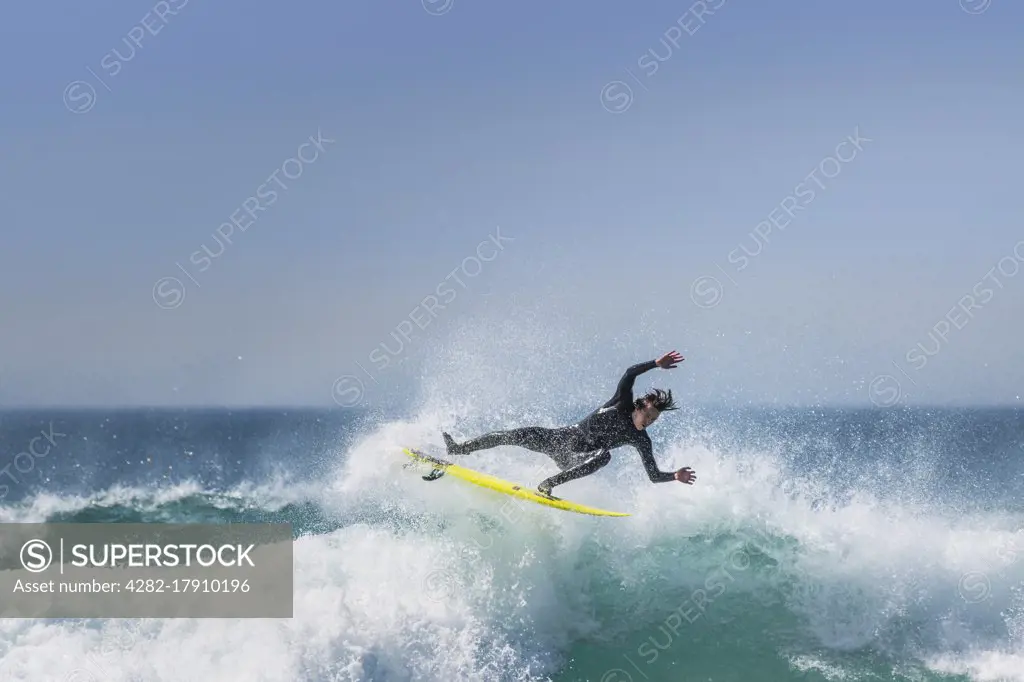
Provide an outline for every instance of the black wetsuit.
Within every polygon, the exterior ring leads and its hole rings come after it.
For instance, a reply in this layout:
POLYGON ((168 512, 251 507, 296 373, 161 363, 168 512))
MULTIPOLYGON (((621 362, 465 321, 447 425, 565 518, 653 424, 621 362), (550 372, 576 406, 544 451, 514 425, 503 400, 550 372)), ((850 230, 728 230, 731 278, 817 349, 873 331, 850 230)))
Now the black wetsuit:
POLYGON ((652 360, 629 367, 619 382, 615 393, 610 400, 576 424, 559 428, 527 427, 490 433, 449 448, 450 454, 468 454, 475 451, 505 445, 518 446, 546 454, 553 459, 562 471, 541 483, 539 488, 549 492, 551 487, 594 473, 611 461, 610 449, 630 444, 638 450, 651 482, 665 482, 674 480, 674 472, 663 472, 659 470, 653 456, 652 442, 645 430, 637 429, 631 419, 634 408, 633 386, 637 376, 656 367, 656 362, 652 360))

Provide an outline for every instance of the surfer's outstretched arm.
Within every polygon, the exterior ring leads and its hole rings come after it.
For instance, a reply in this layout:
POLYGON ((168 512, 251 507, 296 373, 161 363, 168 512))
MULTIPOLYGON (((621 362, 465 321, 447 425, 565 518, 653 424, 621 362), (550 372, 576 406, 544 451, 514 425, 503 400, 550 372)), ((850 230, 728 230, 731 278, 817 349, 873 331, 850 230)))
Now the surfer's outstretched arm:
POLYGON ((688 466, 674 472, 664 472, 659 469, 653 455, 653 447, 649 436, 644 432, 641 437, 635 444, 649 478, 653 483, 667 482, 675 480, 684 483, 691 484, 696 480, 696 476, 688 466))
POLYGON ((628 368, 618 383, 615 393, 611 399, 604 404, 602 408, 617 406, 623 409, 631 409, 633 405, 633 389, 636 377, 656 367, 660 367, 664 369, 674 369, 678 362, 685 360, 677 351, 671 351, 654 360, 639 363, 628 368))
POLYGON ((614 395, 601 407, 605 408, 615 406, 620 406, 624 408, 628 408, 632 406, 633 400, 633 389, 636 378, 640 375, 658 366, 655 360, 651 360, 628 367, 618 383, 614 395))
POLYGON ((653 447, 649 436, 645 433, 641 433, 635 446, 641 457, 646 472, 650 480, 654 483, 666 482, 674 480, 675 472, 664 472, 659 469, 653 455, 653 447))

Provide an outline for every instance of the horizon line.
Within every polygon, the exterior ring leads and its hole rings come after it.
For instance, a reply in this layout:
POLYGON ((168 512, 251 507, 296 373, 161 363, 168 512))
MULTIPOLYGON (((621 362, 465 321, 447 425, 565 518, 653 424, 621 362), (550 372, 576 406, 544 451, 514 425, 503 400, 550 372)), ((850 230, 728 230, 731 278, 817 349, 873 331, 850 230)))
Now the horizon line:
MULTIPOLYGON (((282 410, 333 411, 344 412, 365 411, 377 409, 408 409, 399 405, 378 404, 347 406, 316 404, 200 404, 169 404, 153 403, 149 404, 111 404, 107 405, 53 404, 0 405, 0 412, 16 412, 50 410, 57 411, 128 411, 151 410, 248 410, 253 411, 282 410)), ((1017 402, 988 403, 901 403, 889 406, 881 406, 869 403, 781 403, 759 402, 732 403, 726 402, 690 402, 681 406, 680 410, 690 407, 711 408, 840 409, 866 409, 876 411, 885 411, 899 409, 974 409, 983 408, 1024 409, 1024 404, 1017 402)))

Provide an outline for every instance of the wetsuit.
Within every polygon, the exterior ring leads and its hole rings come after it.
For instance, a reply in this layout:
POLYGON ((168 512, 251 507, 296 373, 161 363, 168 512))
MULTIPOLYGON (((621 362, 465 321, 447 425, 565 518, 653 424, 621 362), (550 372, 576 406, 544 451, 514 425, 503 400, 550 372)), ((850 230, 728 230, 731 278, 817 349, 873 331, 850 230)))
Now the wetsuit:
POLYGON ((489 433, 461 444, 449 443, 449 454, 468 454, 475 451, 506 445, 518 446, 545 454, 552 458, 562 471, 544 481, 537 487, 548 494, 552 487, 593 473, 611 462, 610 449, 630 444, 638 450, 651 482, 665 482, 674 480, 674 472, 663 472, 659 470, 653 456, 652 442, 646 431, 637 429, 631 419, 634 408, 633 386, 637 376, 656 367, 656 362, 652 360, 629 367, 619 381, 614 397, 576 424, 560 428, 528 427, 489 433))

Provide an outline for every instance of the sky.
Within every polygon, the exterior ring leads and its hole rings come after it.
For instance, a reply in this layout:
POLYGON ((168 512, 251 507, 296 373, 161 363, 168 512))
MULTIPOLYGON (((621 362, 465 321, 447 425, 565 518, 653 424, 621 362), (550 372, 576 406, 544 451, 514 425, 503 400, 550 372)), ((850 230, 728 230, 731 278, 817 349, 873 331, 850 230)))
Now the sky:
POLYGON ((372 405, 443 388, 455 396, 481 382, 505 382, 509 401, 545 386, 602 397, 625 366, 677 348, 687 359, 668 381, 683 400, 699 403, 802 405, 1019 405, 1024 388, 1024 193, 1020 189, 1024 6, 1004 0, 825 3, 703 2, 473 3, 462 0, 285 3, 123 0, 87 3, 17 3, 4 7, 0 47, 7 69, 0 123, 3 228, 0 246, 0 406, 257 405, 372 405))

